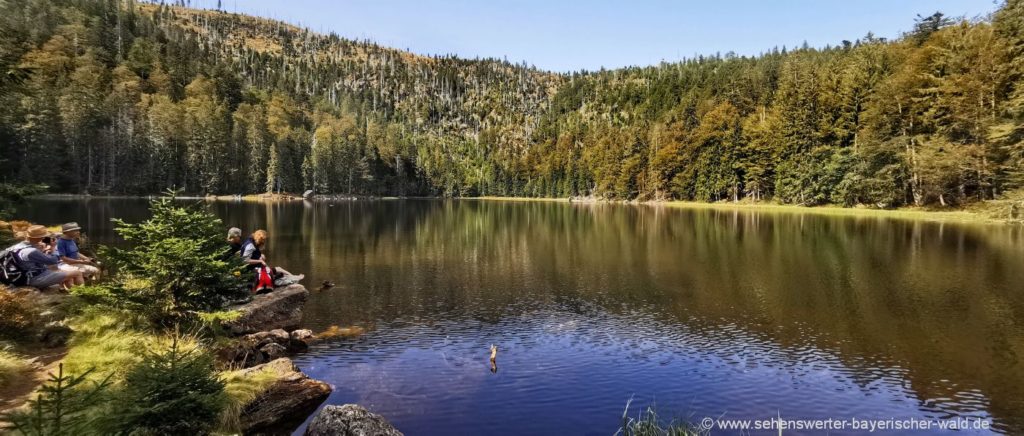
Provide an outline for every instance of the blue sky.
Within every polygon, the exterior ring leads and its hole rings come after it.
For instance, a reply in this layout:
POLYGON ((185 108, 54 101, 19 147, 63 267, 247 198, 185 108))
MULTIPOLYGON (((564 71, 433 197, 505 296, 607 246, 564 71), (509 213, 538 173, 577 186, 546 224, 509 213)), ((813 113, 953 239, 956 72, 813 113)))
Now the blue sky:
MULTIPOLYGON (((890 39, 911 28, 916 14, 928 15, 938 10, 952 16, 983 17, 998 7, 994 0, 725 0, 704 1, 662 0, 610 1, 518 0, 485 1, 453 0, 441 1, 351 0, 222 0, 225 10, 276 18, 326 33, 331 31, 349 38, 370 39, 387 46, 425 54, 454 53, 462 57, 504 57, 514 62, 523 61, 547 70, 567 71, 653 64, 663 60, 672 61, 696 55, 733 52, 749 56, 778 47, 795 47, 805 42, 817 47, 858 39, 869 31, 890 39)), ((192 0, 192 6, 213 7, 217 0, 192 0)))

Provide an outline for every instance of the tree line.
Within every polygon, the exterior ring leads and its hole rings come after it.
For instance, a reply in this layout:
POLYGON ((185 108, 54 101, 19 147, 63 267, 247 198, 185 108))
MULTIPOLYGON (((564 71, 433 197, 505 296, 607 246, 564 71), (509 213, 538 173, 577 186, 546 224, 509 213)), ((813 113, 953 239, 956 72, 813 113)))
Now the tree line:
POLYGON ((306 190, 363 195, 442 195, 591 196, 614 199, 765 200, 810 205, 827 203, 887 207, 910 205, 958 205, 997 197, 1024 184, 1024 85, 1024 0, 1008 0, 990 17, 975 20, 951 19, 939 13, 918 17, 911 30, 893 41, 869 35, 831 47, 778 49, 756 56, 717 55, 652 66, 557 74, 502 60, 418 55, 242 15, 126 0, 11 0, 0 4, 0 70, 29 73, 22 81, 0 81, 0 165, 3 182, 45 184, 60 192, 148 194, 174 187, 193 193, 244 193, 306 190))
POLYGON ((607 71, 572 79, 555 95, 541 127, 542 134, 526 165, 535 171, 526 188, 536 195, 594 194, 615 198, 668 198, 706 201, 772 198, 783 203, 893 206, 934 204, 947 205, 994 198, 1006 191, 1020 187, 1024 138, 1021 120, 1024 89, 1021 85, 1024 1, 1009 1, 989 20, 951 20, 939 13, 918 19, 913 30, 894 42, 870 35, 835 47, 774 51, 757 57, 717 56, 649 67, 607 71))

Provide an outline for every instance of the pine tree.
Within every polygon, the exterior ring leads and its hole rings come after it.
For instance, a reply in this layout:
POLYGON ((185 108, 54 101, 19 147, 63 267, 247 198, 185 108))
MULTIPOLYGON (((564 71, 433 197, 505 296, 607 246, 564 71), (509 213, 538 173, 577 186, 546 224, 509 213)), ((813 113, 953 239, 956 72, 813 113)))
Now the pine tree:
POLYGON ((0 420, 10 424, 8 430, 27 436, 73 436, 98 433, 97 419, 90 410, 106 401, 106 394, 111 386, 110 375, 97 382, 90 378, 94 370, 89 370, 77 376, 63 373, 63 363, 59 363, 57 374, 49 373, 49 378, 39 389, 39 393, 34 399, 30 400, 25 408, 1 415, 0 420))
POLYGON ((124 377, 123 385, 108 425, 118 433, 182 435, 207 434, 216 421, 224 405, 224 384, 217 376, 213 366, 213 358, 198 347, 183 345, 181 339, 175 335, 170 346, 164 351, 146 354, 138 364, 128 369, 124 377))

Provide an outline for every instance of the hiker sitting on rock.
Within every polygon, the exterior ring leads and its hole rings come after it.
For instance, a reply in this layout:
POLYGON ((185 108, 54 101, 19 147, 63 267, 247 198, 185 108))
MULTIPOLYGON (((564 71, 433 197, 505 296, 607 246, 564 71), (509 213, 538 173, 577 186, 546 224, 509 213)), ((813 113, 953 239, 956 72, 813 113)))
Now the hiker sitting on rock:
POLYGON ((81 228, 77 223, 73 222, 62 225, 61 229, 62 235, 56 242, 56 251, 62 262, 59 266, 59 270, 70 273, 79 272, 80 282, 74 284, 76 285, 84 284, 86 278, 94 278, 98 277, 100 270, 94 264, 94 260, 80 253, 77 242, 81 236, 81 228))
POLYGON ((42 289, 61 284, 68 288, 83 280, 81 272, 59 271, 51 268, 60 264, 61 260, 59 255, 55 253, 56 242, 52 234, 42 225, 33 225, 25 231, 25 240, 9 248, 8 252, 13 254, 17 269, 25 276, 24 283, 18 283, 25 285, 42 289))
POLYGON ((257 272, 256 284, 254 287, 254 292, 262 292, 272 290, 273 286, 284 286, 296 283, 303 279, 305 275, 294 275, 280 267, 270 267, 267 262, 265 254, 262 251, 265 247, 268 236, 266 230, 258 230, 252 234, 253 235, 242 244, 242 257, 245 262, 249 264, 249 268, 257 272), (268 275, 265 279, 264 275, 268 275))

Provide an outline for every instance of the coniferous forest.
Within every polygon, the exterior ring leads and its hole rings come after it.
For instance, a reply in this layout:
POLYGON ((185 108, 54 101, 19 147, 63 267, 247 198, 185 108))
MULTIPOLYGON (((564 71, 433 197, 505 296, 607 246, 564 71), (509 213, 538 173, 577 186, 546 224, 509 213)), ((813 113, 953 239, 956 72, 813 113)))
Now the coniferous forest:
POLYGON ((599 197, 611 199, 764 200, 806 205, 830 204, 890 207, 913 205, 956 206, 1000 196, 1024 184, 1024 0, 1008 0, 990 17, 963 19, 936 14, 907 17, 907 32, 894 41, 868 35, 826 47, 776 48, 754 57, 721 54, 650 66, 561 74, 503 60, 420 55, 332 35, 323 35, 272 20, 161 3, 140 3, 130 0, 4 0, 0 8, 0 183, 49 185, 51 192, 102 194, 152 194, 172 188, 195 194, 236 194, 274 191, 380 195, 599 197))

